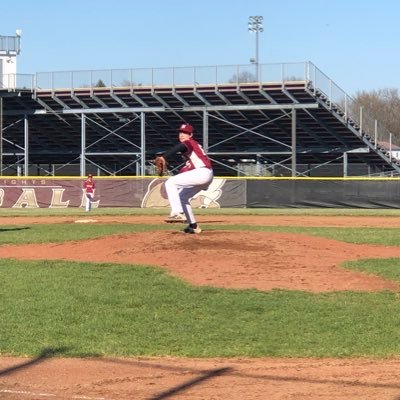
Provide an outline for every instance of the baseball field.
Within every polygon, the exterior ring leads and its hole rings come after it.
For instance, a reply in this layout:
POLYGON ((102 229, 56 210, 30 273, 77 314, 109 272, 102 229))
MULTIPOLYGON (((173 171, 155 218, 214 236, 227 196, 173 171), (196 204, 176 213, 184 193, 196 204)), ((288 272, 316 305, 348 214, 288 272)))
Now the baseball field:
POLYGON ((200 235, 186 235, 180 232, 184 225, 163 223, 166 209, 95 209, 89 214, 79 209, 29 210, 0 209, 0 400, 72 399, 101 400, 220 399, 239 400, 270 399, 274 400, 359 399, 400 400, 400 210, 302 209, 216 209, 195 211, 203 231, 200 235))

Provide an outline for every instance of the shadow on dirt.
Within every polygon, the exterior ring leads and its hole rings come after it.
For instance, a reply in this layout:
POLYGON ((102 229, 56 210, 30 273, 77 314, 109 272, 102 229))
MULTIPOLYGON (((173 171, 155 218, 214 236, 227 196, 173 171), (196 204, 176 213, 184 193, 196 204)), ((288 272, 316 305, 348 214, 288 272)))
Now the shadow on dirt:
POLYGON ((218 376, 222 375, 231 371, 230 367, 224 368, 214 369, 206 372, 200 376, 196 378, 192 379, 187 382, 183 384, 170 389, 154 396, 153 396, 147 400, 161 400, 166 399, 186 390, 198 384, 218 376))
POLYGON ((38 357, 22 363, 18 365, 2 370, 0 370, 0 376, 10 375, 11 374, 15 372, 32 366, 40 363, 58 354, 66 353, 64 352, 69 349, 65 347, 61 347, 59 348, 54 348, 56 349, 49 348, 45 349, 40 353, 38 357))

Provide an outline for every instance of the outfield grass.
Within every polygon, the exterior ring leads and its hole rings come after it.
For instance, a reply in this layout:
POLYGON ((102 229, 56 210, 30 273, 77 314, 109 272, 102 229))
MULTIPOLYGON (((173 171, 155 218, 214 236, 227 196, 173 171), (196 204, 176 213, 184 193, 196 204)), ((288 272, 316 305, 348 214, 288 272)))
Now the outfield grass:
MULTIPOLYGON (((146 266, 85 263, 58 261, 32 261, 0 260, 0 354, 37 356, 45 349, 63 349, 57 354, 71 356, 98 356, 103 355, 136 356, 165 355, 207 357, 221 356, 328 357, 351 357, 355 356, 384 357, 400 355, 400 295, 387 291, 372 293, 342 292, 314 294, 297 291, 276 290, 265 292, 254 290, 233 290, 203 287, 193 287, 157 268, 146 266)), ((85 239, 112 234, 176 228, 168 225, 98 224, 35 224, 0 226, 0 243, 35 243, 85 239)), ((376 243, 400 246, 400 228, 356 228, 229 226, 204 225, 205 229, 223 230, 228 229, 303 233, 355 243, 376 243)), ((368 260, 346 263, 346 267, 375 274, 400 282, 400 259, 368 260)), ((359 215, 378 215, 373 212, 359 215)))

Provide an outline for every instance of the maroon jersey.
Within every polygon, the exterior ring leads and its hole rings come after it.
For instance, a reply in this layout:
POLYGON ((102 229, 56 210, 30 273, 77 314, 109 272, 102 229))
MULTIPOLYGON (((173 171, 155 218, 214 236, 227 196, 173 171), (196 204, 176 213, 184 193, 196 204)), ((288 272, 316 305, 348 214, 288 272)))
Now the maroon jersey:
POLYGON ((84 181, 83 188, 85 189, 86 193, 93 193, 95 188, 95 183, 92 179, 88 179, 84 181))
POLYGON ((188 140, 181 143, 186 147, 186 151, 183 153, 183 157, 186 159, 186 163, 180 170, 180 172, 184 172, 198 168, 202 168, 203 167, 211 169, 212 167, 211 160, 207 156, 204 151, 201 145, 195 140, 192 138, 188 140))

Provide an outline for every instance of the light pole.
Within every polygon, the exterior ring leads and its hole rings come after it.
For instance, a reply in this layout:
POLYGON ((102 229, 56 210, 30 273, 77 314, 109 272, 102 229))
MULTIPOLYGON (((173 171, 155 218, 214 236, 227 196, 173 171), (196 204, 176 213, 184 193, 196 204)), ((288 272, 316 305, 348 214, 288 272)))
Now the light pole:
POLYGON ((259 76, 259 32, 263 32, 263 28, 262 24, 263 18, 262 16, 251 16, 249 17, 248 26, 248 31, 251 32, 255 32, 256 34, 256 55, 255 59, 251 58, 250 61, 256 65, 256 77, 259 82, 260 77, 259 76))

